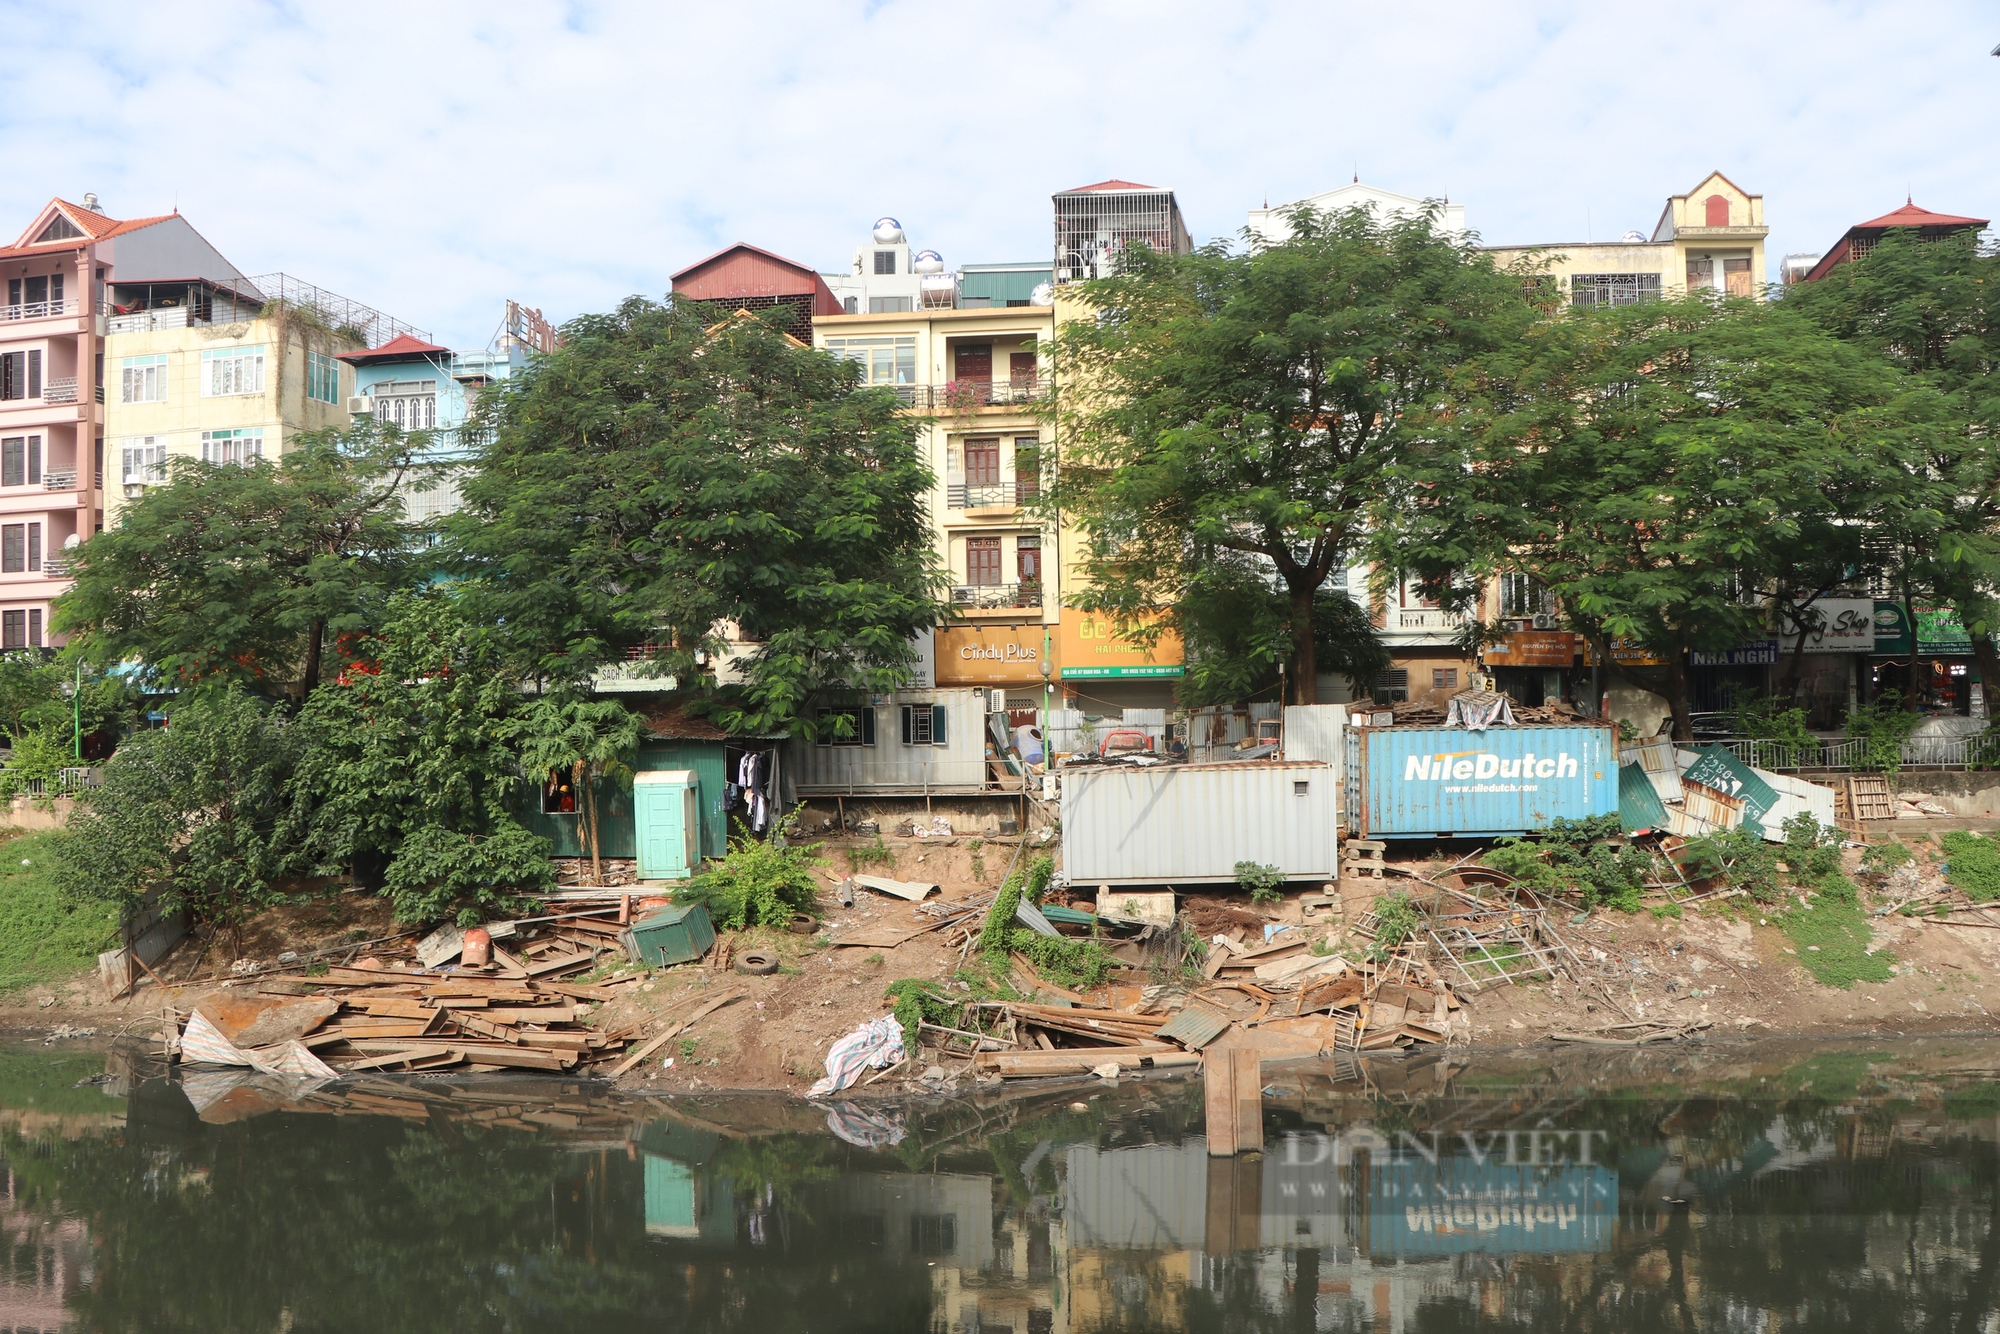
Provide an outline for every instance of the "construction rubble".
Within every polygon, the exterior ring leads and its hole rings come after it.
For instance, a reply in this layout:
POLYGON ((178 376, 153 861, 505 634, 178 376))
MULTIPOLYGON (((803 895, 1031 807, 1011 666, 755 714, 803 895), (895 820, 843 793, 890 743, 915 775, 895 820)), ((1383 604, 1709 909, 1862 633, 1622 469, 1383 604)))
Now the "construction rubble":
POLYGON ((634 959, 634 934, 665 901, 600 887, 556 893, 546 916, 464 930, 447 926, 417 940, 415 932, 334 952, 340 961, 289 955, 271 966, 240 960, 221 993, 172 1011, 166 1051, 188 1065, 236 1066, 293 1078, 326 1079, 373 1072, 452 1071, 470 1073, 508 1071, 623 1073, 705 1014, 744 995, 741 987, 711 987, 680 1014, 660 1016, 642 1030, 601 1031, 587 1024, 595 1005, 618 998, 616 988, 642 980, 638 971, 581 984, 577 978, 634 959))

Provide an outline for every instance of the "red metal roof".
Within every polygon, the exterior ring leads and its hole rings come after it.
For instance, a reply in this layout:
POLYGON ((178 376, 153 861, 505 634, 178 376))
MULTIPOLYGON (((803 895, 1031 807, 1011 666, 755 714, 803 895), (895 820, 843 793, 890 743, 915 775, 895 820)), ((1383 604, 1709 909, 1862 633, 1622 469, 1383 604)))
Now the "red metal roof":
POLYGON ((844 314, 842 305, 816 270, 748 243, 737 243, 690 265, 672 275, 672 289, 676 295, 691 300, 712 301, 779 296, 805 296, 811 298, 813 315, 844 314))
POLYGON ((378 348, 335 354, 336 358, 358 366, 396 361, 425 360, 440 354, 450 356, 449 349, 416 338, 408 334, 401 334, 378 348))
POLYGON ((1061 192, 1070 194, 1097 191, 1154 190, 1158 187, 1117 179, 1112 179, 1097 183, 1076 187, 1070 190, 1061 192))
POLYGON ((1935 235, 1985 228, 1990 220, 1985 219, 1935 213, 1915 205, 1907 196, 1905 205, 1880 217, 1852 226, 1828 253, 1824 255, 1806 275, 1805 281, 1813 281, 1826 276, 1834 267, 1852 258, 1856 241, 1876 239, 1891 229, 1912 228, 1935 235))

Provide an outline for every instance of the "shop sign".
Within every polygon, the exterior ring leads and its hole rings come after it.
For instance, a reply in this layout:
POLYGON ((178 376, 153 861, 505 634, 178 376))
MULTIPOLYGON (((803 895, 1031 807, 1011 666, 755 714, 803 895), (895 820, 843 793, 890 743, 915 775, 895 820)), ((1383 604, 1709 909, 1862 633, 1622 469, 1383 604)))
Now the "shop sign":
POLYGON ((1043 681, 1044 627, 1033 624, 1024 626, 977 625, 941 628, 935 632, 935 678, 938 685, 1039 684, 1043 681))
POLYGON ((1746 645, 1720 653, 1690 651, 1690 661, 1692 666, 1734 666, 1775 664, 1778 660, 1778 642, 1774 639, 1746 645))
POLYGON ((1150 649, 1122 637, 1115 617, 1067 609, 1063 614, 1060 627, 1059 675, 1063 680, 1159 678, 1178 678, 1184 674, 1184 650, 1179 636, 1171 631, 1164 632, 1150 649))
MULTIPOLYGON (((1632 639, 1620 637, 1611 641, 1609 655, 1612 661, 1623 666, 1640 667, 1665 666, 1666 660, 1632 639)), ((1582 646, 1585 666, 1595 666, 1597 661, 1594 646, 1586 639, 1582 646)))
POLYGON ((1499 644, 1491 645, 1484 650, 1484 660, 1489 667, 1570 667, 1576 658, 1578 636, 1572 632, 1552 631, 1517 631, 1507 633, 1499 644))
MULTIPOLYGON (((1917 623, 1917 653, 1951 656, 1969 655, 1973 651, 1970 638, 1954 609, 1919 606, 1915 608, 1917 623)), ((1885 655, 1906 654, 1910 652, 1910 641, 1903 603, 1882 600, 1875 602, 1873 652, 1885 655)))
MULTIPOLYGON (((1804 652, 1808 654, 1865 654, 1875 651, 1875 603, 1869 599, 1823 599, 1811 604, 1810 610, 1818 616, 1820 626, 1806 634, 1804 652)), ((1799 640, 1798 627, 1788 619, 1780 651, 1788 656, 1796 648, 1799 640)))

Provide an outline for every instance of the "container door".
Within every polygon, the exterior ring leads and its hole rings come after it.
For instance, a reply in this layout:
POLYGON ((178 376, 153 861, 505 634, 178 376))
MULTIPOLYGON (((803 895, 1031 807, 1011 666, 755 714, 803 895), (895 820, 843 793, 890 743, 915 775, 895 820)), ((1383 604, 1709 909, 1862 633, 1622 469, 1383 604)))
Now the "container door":
POLYGON ((673 811, 660 799, 671 794, 654 784, 637 784, 635 788, 635 813, 638 874, 641 879, 659 879, 668 875, 672 860, 672 844, 669 840, 669 825, 673 811))
POLYGON ((1349 834, 1366 835, 1366 826, 1361 784, 1362 758, 1362 735, 1359 730, 1351 727, 1346 730, 1346 760, 1343 776, 1343 793, 1345 805, 1345 828, 1349 834))

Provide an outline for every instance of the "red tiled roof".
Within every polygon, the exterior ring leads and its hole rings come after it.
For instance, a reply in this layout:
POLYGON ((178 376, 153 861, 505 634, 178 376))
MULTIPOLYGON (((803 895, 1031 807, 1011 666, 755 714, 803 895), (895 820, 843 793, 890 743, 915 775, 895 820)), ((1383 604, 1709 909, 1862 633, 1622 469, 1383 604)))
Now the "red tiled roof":
POLYGON ((1154 190, 1158 187, 1117 179, 1112 179, 1097 183, 1077 187, 1061 193, 1078 193, 1096 191, 1140 190, 1154 190))
POLYGON ((1900 227, 1947 227, 1986 226, 1989 220, 1985 219, 1938 214, 1907 202, 1904 206, 1873 220, 1857 224, 1853 230, 1886 229, 1900 227))
POLYGON ((1905 205, 1875 219, 1852 226, 1806 275, 1804 281, 1814 281, 1824 277, 1840 264, 1852 258, 1857 241, 1871 241, 1893 229, 1914 228, 1935 234, 1945 234, 1985 228, 1990 220, 1935 213, 1915 205, 1907 196, 1905 205))
POLYGON ((450 355, 449 349, 416 338, 408 333, 400 335, 377 348, 335 354, 337 359, 360 365, 379 362, 421 359, 440 354, 450 355))
MULTIPOLYGON (((175 214, 160 215, 128 220, 116 220, 57 197, 49 202, 85 234, 84 238, 71 237, 59 240, 38 243, 32 237, 14 246, 0 248, 0 258, 47 253, 59 247, 75 248, 82 240, 97 241, 129 233, 170 220, 175 214)), ((36 235, 44 228, 35 228, 36 235)), ((37 220, 43 216, 38 211, 37 220)))

